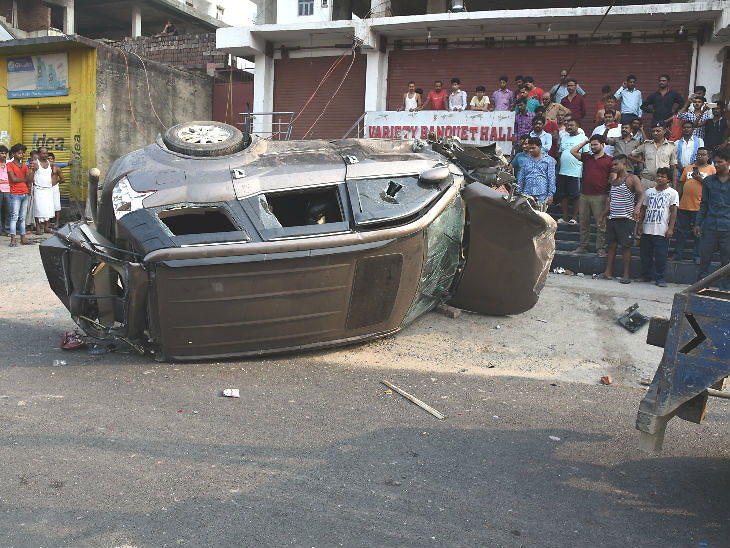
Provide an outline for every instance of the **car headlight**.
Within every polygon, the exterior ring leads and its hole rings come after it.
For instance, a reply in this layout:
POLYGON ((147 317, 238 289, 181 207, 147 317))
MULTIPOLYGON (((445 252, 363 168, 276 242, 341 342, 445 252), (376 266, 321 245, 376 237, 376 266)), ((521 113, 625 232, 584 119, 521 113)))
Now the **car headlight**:
POLYGON ((112 201, 115 217, 119 219, 129 212, 143 208, 143 199, 154 192, 137 192, 131 186, 127 178, 125 177, 118 181, 113 190, 112 197, 112 201))

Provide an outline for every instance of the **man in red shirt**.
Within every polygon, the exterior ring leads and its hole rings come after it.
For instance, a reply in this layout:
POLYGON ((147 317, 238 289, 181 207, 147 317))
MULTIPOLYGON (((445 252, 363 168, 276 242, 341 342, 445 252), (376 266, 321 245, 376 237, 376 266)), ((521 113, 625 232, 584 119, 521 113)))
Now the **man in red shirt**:
MULTIPOLYGON (((606 140, 603 135, 596 134, 571 149, 572 155, 583 163, 582 182, 579 203, 580 243, 575 253, 588 253, 590 234, 591 213, 598 223, 606 207, 610 186, 609 179, 612 168, 613 158, 605 154, 604 149, 606 140), (586 143, 590 143, 591 152, 580 152, 586 143)), ((596 253, 601 257, 605 257, 606 253, 604 244, 605 236, 605 226, 598 225, 596 239, 596 253)))
POLYGON ((571 110, 572 116, 580 122, 585 117, 586 113, 585 100, 577 92, 577 88, 578 82, 574 79, 569 79, 566 83, 566 87, 568 91, 568 95, 562 99, 561 104, 571 110))
POLYGON ((524 76, 524 82, 528 90, 528 97, 538 99, 536 100, 541 101, 544 93, 543 89, 535 86, 534 82, 534 78, 531 76, 524 76))
POLYGON ((26 235, 25 218, 29 196, 29 191, 37 166, 30 167, 23 162, 26 150, 25 146, 21 144, 14 144, 10 150, 11 161, 7 162, 8 179, 10 184, 10 247, 17 247, 16 233, 20 235, 20 244, 25 245, 30 245, 34 243, 27 239, 26 235))
POLYGON ((448 90, 443 89, 442 81, 438 80, 434 82, 434 89, 429 92, 424 103, 419 109, 420 111, 430 107, 430 110, 448 110, 447 103, 449 93, 448 90))

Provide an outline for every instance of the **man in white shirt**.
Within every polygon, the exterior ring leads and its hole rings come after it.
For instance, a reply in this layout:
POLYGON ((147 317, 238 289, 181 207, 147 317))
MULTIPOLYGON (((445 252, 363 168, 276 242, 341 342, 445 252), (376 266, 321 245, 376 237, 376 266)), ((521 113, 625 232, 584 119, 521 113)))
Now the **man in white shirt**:
POLYGON ((452 78, 451 83, 451 91, 448 98, 449 111, 462 111, 466 109, 468 105, 466 92, 460 89, 460 80, 457 78, 452 78))
POLYGON ((628 75, 626 80, 616 92, 614 96, 621 101, 620 111, 621 113, 621 124, 630 123, 637 118, 641 118, 642 112, 641 113, 642 95, 640 90, 636 89, 636 84, 637 78, 633 75, 628 75))
POLYGON ((656 187, 647 189, 641 207, 640 220, 638 224, 637 231, 640 236, 640 249, 642 280, 648 282, 654 280, 657 286, 666 287, 664 277, 668 255, 669 243, 674 231, 679 201, 679 193, 668 185, 672 177, 670 168, 658 168, 656 176, 656 187))
MULTIPOLYGON (((596 127, 593 131, 591 135, 603 135, 606 140, 611 139, 616 139, 621 138, 621 127, 615 120, 616 113, 612 110, 606 110, 604 113, 604 123, 596 127)), ((614 156, 614 146, 606 144, 604 150, 605 154, 609 156, 614 156)))
POLYGON ((682 137, 675 142, 677 149, 677 160, 680 175, 684 168, 694 163, 696 159, 698 149, 704 146, 704 140, 694 134, 694 124, 690 121, 684 121, 682 125, 682 137))

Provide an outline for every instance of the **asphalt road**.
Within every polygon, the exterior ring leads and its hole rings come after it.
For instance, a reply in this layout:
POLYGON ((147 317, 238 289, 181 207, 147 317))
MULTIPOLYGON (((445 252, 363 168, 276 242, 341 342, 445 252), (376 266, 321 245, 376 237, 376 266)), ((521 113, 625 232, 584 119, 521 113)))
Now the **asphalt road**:
MULTIPOLYGON (((2 249, 0 260, 6 280, 0 289, 0 547, 318 546, 657 547, 730 547, 730 402, 714 400, 706 423, 702 426, 671 420, 663 453, 654 456, 640 452, 633 420, 644 389, 626 385, 605 386, 484 374, 463 355, 448 367, 402 368, 396 360, 375 365, 352 360, 369 346, 276 359, 195 364, 158 364, 140 357, 117 353, 93 356, 84 351, 67 354, 53 348, 68 323, 64 311, 47 289, 30 249, 11 257, 2 249), (378 383, 388 379, 448 415, 441 422, 378 383), (224 388, 240 388, 239 400, 220 397, 224 388), (52 359, 65 359, 69 365, 51 366, 52 359)), ((389 351, 408 352, 413 337, 435 324, 453 339, 475 321, 496 322, 467 315, 445 323, 443 316, 431 315, 387 343, 389 351)))

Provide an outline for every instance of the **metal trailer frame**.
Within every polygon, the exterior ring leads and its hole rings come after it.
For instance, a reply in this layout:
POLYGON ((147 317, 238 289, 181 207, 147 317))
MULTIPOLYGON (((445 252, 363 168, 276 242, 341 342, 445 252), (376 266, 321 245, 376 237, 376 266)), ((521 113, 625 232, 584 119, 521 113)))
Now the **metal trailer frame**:
POLYGON ((730 373, 730 292, 710 289, 711 285, 721 279, 730 276, 730 263, 691 286, 675 295, 670 319, 662 318, 652 318, 646 342, 664 348, 664 353, 648 392, 640 404, 635 427, 641 432, 643 450, 658 451, 662 448, 666 424, 674 416, 699 424, 705 419, 708 396, 728 397, 728 392, 722 392, 724 380, 730 373))

